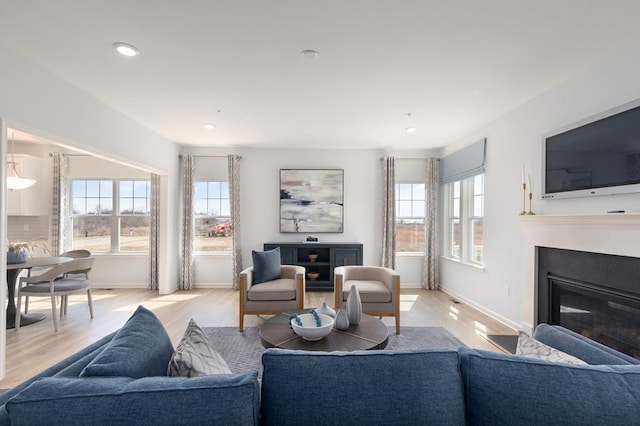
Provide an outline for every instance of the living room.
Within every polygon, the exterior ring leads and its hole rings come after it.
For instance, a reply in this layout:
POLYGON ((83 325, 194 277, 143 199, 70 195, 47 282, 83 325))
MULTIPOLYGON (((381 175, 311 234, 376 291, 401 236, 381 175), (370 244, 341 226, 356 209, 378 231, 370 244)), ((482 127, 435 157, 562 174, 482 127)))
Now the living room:
MULTIPOLYGON (((542 135, 640 98, 640 40, 637 29, 625 27, 611 45, 595 44, 591 50, 602 52, 593 56, 578 56, 572 66, 547 75, 544 88, 523 95, 510 109, 490 118, 460 134, 445 145, 432 145, 426 139, 422 148, 415 146, 415 134, 411 135, 411 148, 405 149, 406 133, 380 147, 343 149, 335 142, 314 139, 306 142, 313 148, 243 146, 229 143, 216 146, 197 146, 181 144, 150 129, 111 107, 18 53, 8 44, 0 49, 0 62, 4 77, 0 83, 0 115, 7 126, 37 135, 63 146, 161 175, 164 218, 161 223, 162 259, 160 294, 169 294, 177 289, 179 272, 179 154, 212 155, 239 154, 242 158, 242 246, 244 263, 248 264, 252 250, 259 250, 266 241, 300 241, 300 236, 278 233, 278 171, 284 168, 343 168, 345 175, 345 210, 344 233, 319 237, 327 241, 364 243, 364 264, 379 265, 381 254, 381 156, 390 155, 405 158, 445 157, 483 138, 487 138, 485 182, 484 268, 475 268, 443 257, 440 261, 440 289, 515 329, 531 329, 535 298, 529 284, 533 255, 523 223, 518 214, 522 209, 522 166, 532 178, 533 210, 539 215, 580 215, 603 216, 610 210, 640 212, 640 198, 633 194, 559 200, 541 200, 542 165, 541 161, 542 135)), ((199 278, 202 286, 231 283, 231 262, 228 256, 205 259, 211 267, 210 274, 199 278)), ((594 233, 595 239, 582 247, 572 245, 564 248, 582 249, 601 244, 609 253, 638 256, 627 243, 612 239, 600 228, 594 233)), ((398 256, 398 268, 406 285, 421 285, 421 258, 398 256)), ((526 61, 535 74, 545 74, 553 66, 555 57, 535 56, 525 51, 512 61, 526 61)), ((625 215, 613 226, 623 234, 623 239, 637 240, 637 226, 628 223, 630 215, 625 215)), ((121 260, 116 257, 100 259, 105 274, 95 276, 97 282, 109 286, 108 272, 121 260)), ((598 28, 610 31, 614 19, 634 14, 618 12, 598 28)), ((515 79, 504 82, 517 88, 526 83, 515 79)), ((420 128, 430 126, 429 119, 422 118, 420 128)), ((407 122, 405 105, 398 114, 407 122)), ((478 110, 478 115, 491 116, 487 112, 478 110)), ((274 126, 287 126, 291 123, 275 123, 274 126)), ((419 119, 420 115, 416 113, 410 118, 419 119)), ((500 65, 508 68, 508 60, 500 65)))

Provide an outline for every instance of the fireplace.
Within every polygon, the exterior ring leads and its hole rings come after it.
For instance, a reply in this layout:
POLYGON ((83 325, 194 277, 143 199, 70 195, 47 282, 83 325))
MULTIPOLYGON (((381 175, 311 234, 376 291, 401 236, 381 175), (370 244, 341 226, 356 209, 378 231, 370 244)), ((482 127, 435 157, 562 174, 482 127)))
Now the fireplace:
POLYGON ((640 359, 640 258, 543 247, 537 247, 537 323, 558 324, 619 351, 640 359))

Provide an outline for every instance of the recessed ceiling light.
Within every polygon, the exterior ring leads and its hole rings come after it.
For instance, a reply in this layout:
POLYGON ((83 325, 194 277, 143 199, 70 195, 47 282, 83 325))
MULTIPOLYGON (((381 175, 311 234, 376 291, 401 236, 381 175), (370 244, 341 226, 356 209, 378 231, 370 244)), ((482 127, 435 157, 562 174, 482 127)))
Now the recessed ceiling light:
POLYGON ((306 59, 308 60, 312 60, 316 59, 319 55, 320 54, 316 51, 311 49, 301 50, 301 56, 306 59))
POLYGON ((138 49, 134 46, 130 44, 122 42, 114 42, 113 45, 117 52, 124 56, 130 57, 134 57, 139 55, 140 53, 139 49, 138 49))
POLYGON ((213 124, 211 123, 205 123, 204 126, 205 129, 209 130, 213 130, 217 127, 213 124))
POLYGON ((407 133, 412 133, 416 132, 417 129, 414 127, 408 127, 405 129, 407 133))

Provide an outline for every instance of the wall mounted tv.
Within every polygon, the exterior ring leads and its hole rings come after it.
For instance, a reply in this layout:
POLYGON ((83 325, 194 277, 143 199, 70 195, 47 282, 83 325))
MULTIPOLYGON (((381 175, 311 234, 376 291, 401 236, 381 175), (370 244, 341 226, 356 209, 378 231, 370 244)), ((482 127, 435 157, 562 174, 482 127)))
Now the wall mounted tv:
POLYGON ((594 196, 612 194, 640 192, 640 100, 638 100, 558 130, 545 136, 543 146, 543 191, 542 198, 547 199, 594 196))

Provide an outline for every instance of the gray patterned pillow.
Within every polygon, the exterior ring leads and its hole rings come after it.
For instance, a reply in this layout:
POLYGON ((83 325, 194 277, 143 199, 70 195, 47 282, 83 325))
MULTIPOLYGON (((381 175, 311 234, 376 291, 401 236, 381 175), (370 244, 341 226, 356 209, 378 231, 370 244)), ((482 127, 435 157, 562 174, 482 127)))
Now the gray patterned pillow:
POLYGON ((183 337, 172 356, 168 366, 167 375, 173 377, 197 377, 216 374, 228 374, 232 372, 222 357, 214 350, 205 334, 192 318, 188 325, 183 337))
POLYGON ((524 332, 520 331, 516 351, 516 355, 518 355, 555 362, 560 362, 578 365, 587 365, 587 363, 580 359, 551 347, 530 337, 524 332))

